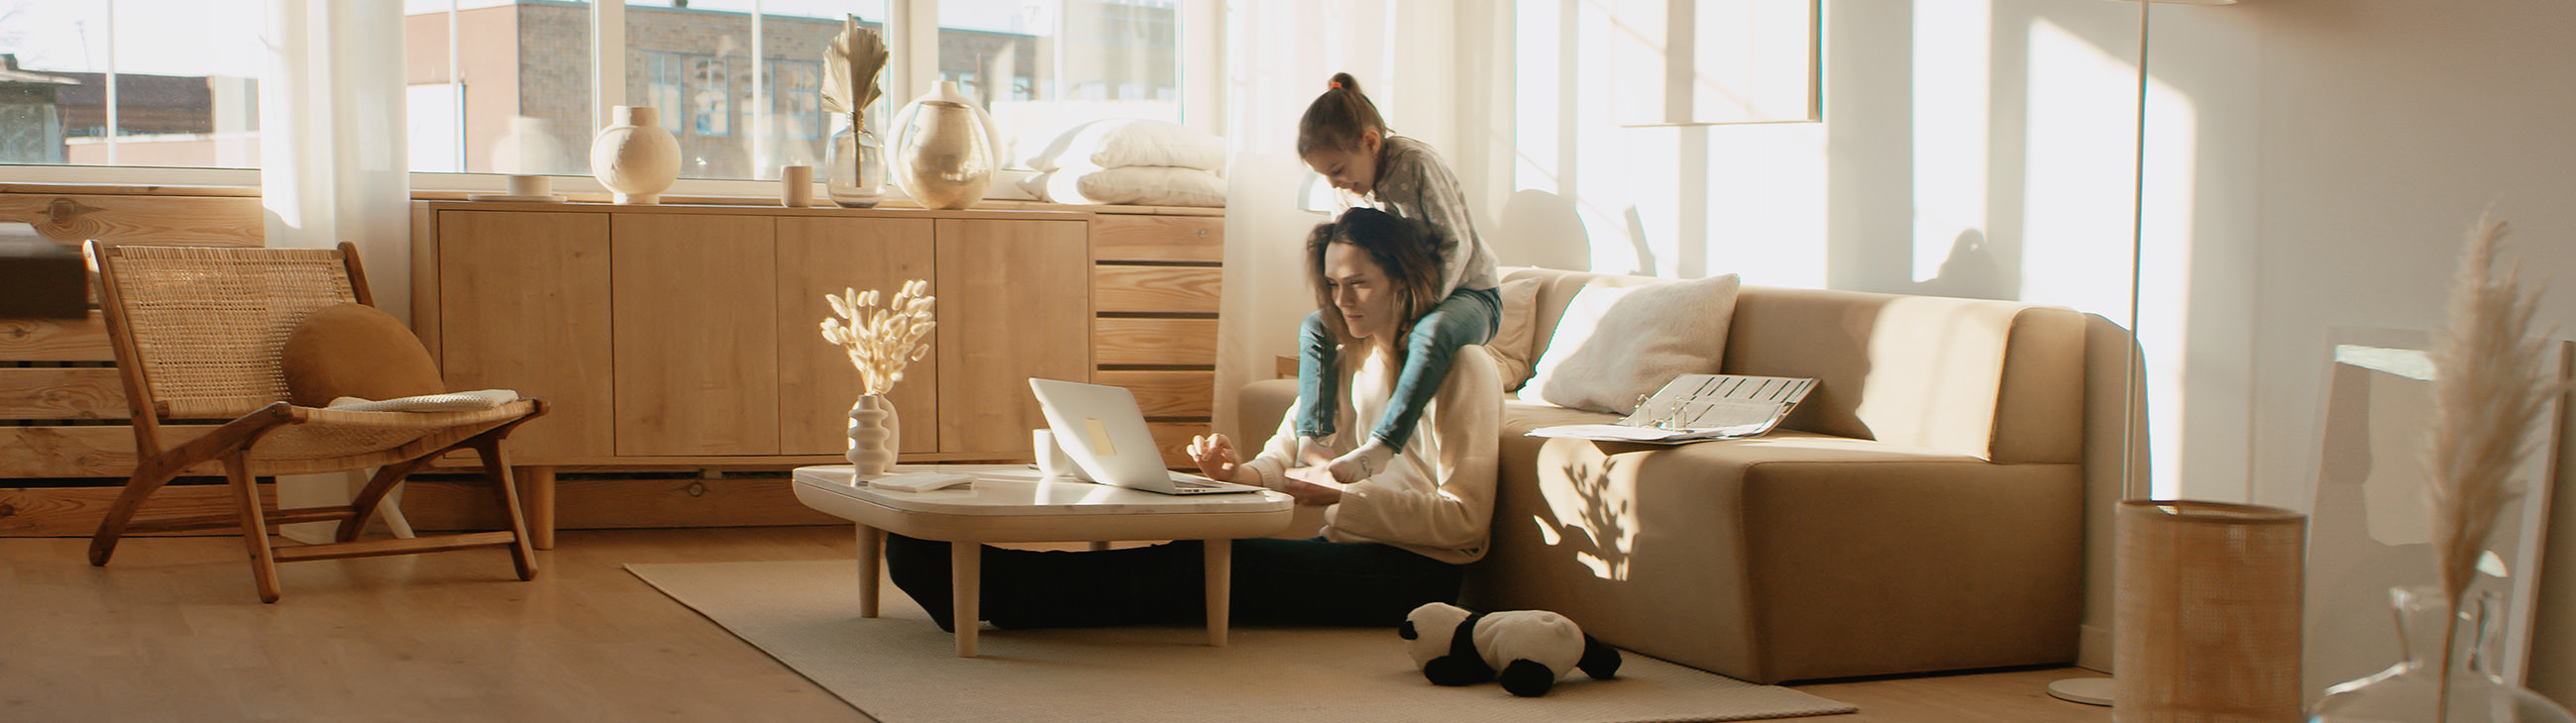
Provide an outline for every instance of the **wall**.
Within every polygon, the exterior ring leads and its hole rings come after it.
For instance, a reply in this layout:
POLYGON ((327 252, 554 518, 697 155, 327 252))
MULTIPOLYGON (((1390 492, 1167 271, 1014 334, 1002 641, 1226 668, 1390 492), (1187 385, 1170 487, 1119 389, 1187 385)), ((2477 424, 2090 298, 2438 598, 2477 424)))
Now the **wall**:
MULTIPOLYGON (((2245 266, 2222 275, 2193 274, 2192 303, 2203 306, 2203 285, 2238 291, 2219 300, 2246 304, 2209 312, 2244 318, 2250 343, 2235 352, 2252 371, 2244 388, 2193 386, 2192 394, 2243 406, 2252 422, 2245 446, 2247 488, 2254 501, 2305 509, 2316 475, 2317 421, 2329 329, 2340 327, 2432 328, 2441 324, 2448 280, 2464 231, 2483 208, 2512 222, 2525 280, 2561 286, 2541 300, 2537 328, 2576 329, 2576 300, 2562 291, 2576 273, 2576 206, 2576 143, 2564 130, 2576 104, 2576 50, 2564 41, 2576 27, 2576 6, 2546 0, 2422 3, 2405 0, 2252 0, 2225 8, 2158 8, 2152 49, 2158 74, 2198 102, 2199 147, 2172 147, 2197 159, 2197 171, 2171 185, 2191 189, 2198 211, 2176 219, 2194 250, 2219 249, 2245 266)), ((2560 701, 2576 701, 2576 573, 2576 499, 2561 482, 2551 516, 2556 532, 2543 565, 2531 686, 2560 701)), ((2562 440, 2561 471, 2571 459, 2562 440)))

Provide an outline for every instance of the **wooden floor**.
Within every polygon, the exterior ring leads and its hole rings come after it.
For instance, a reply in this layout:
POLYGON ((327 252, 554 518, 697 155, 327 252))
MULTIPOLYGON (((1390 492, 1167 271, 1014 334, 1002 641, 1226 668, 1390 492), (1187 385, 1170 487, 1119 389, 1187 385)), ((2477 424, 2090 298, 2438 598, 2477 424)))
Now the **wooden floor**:
MULTIPOLYGON (((281 565, 285 597, 271 606, 257 602, 239 538, 140 538, 124 541, 111 567, 96 569, 85 562, 86 538, 0 538, 0 721, 465 720, 865 721, 870 719, 807 680, 623 571, 625 563, 848 558, 854 543, 847 527, 563 531, 537 581, 520 583, 500 550, 281 565)), ((2058 701, 2045 695, 2047 682, 2088 672, 2061 668, 1801 685, 1800 689, 1860 706, 1859 714, 1810 719, 1838 723, 2109 721, 2108 710, 2058 701)))

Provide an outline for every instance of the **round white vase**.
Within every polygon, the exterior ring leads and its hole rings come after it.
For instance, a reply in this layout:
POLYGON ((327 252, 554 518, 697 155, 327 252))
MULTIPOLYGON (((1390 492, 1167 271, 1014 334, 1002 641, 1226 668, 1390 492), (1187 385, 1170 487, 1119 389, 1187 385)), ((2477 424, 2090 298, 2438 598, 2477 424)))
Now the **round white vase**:
POLYGON ((999 164, 998 134, 988 114, 961 91, 955 82, 949 80, 906 106, 896 117, 896 139, 891 154, 892 177, 907 194, 926 209, 964 209, 979 201, 994 180, 999 164))
POLYGON ((613 202, 620 204, 656 204, 661 193, 677 180, 680 166, 680 149, 676 138, 666 129, 660 126, 657 109, 646 106, 616 106, 613 115, 616 123, 596 133, 591 148, 591 168, 595 177, 613 192, 613 202))

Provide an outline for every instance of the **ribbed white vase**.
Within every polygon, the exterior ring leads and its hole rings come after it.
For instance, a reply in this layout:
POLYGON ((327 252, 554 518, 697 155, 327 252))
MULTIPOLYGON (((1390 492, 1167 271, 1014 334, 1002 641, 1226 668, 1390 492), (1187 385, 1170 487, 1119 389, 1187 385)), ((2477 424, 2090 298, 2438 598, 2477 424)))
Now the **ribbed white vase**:
POLYGON ((885 474, 894 466, 899 446, 899 420, 892 402, 880 394, 862 394, 849 412, 848 435, 850 442, 845 458, 856 468, 856 475, 863 478, 885 474))

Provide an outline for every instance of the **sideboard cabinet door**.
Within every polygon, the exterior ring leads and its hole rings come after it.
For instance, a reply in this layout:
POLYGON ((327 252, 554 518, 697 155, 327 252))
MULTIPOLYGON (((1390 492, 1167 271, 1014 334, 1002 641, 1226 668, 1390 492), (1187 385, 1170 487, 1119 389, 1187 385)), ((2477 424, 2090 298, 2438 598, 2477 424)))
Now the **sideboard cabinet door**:
POLYGON ((936 277, 933 290, 938 299, 939 434, 943 453, 989 453, 1002 458, 1025 458, 1029 453, 1029 432, 1047 425, 1026 382, 1031 376, 1088 383, 1091 370, 1088 235, 1084 221, 1032 221, 942 218, 936 222, 936 277))
MULTIPOLYGON (((835 317, 824 296, 851 290, 880 290, 878 308, 886 308, 905 281, 933 279, 932 219, 784 217, 778 219, 776 287, 780 334, 778 401, 782 454, 842 454, 848 446, 847 414, 861 392, 859 375, 842 347, 826 342, 819 333, 822 320, 835 317)), ((899 452, 932 453, 940 451, 937 359, 927 356, 908 363, 890 396, 900 420, 899 452)), ((942 297, 934 305, 934 313, 944 321, 950 301, 942 297)), ((935 344, 941 327, 935 327, 930 341, 935 344)))
POLYGON ((619 456, 764 455, 779 454, 778 370, 779 318, 775 303, 775 219, 751 215, 633 213, 613 215, 611 233, 616 450, 619 456))
POLYGON ((437 308, 415 310, 415 315, 434 313, 440 316, 439 350, 445 384, 451 390, 508 389, 549 402, 551 413, 527 423, 510 437, 512 453, 522 459, 604 457, 613 454, 615 409, 611 380, 609 223, 606 215, 589 213, 442 211, 437 226, 437 308))

